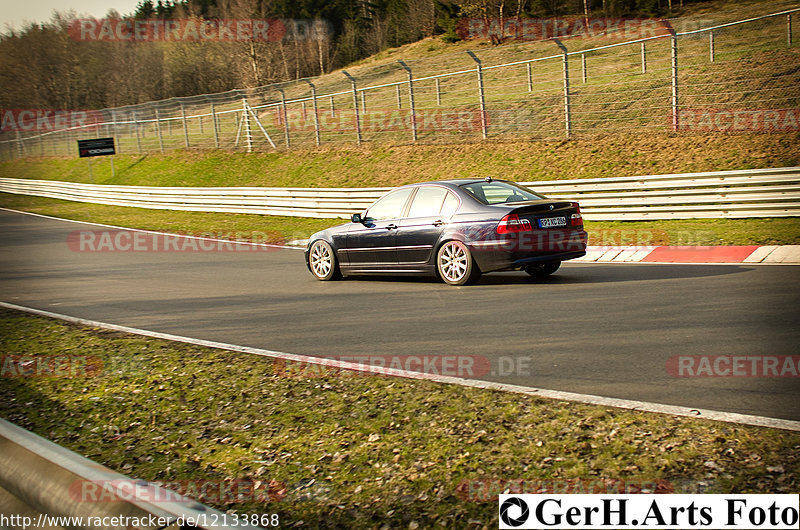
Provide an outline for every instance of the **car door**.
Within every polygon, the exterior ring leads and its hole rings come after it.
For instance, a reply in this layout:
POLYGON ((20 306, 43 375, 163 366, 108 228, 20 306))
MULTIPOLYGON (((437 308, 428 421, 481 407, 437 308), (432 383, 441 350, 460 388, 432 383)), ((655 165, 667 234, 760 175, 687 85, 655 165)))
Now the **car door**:
POLYGON ((422 264, 433 263, 432 254, 439 239, 449 219, 455 212, 459 204, 458 198, 444 186, 434 185, 424 185, 418 187, 410 205, 406 217, 400 221, 396 234, 397 257, 401 268, 419 268, 422 264))
POLYGON ((377 201, 365 212, 362 222, 354 226, 347 234, 345 246, 346 259, 350 267, 366 269, 389 269, 397 266, 396 232, 414 188, 402 188, 389 193, 377 201))

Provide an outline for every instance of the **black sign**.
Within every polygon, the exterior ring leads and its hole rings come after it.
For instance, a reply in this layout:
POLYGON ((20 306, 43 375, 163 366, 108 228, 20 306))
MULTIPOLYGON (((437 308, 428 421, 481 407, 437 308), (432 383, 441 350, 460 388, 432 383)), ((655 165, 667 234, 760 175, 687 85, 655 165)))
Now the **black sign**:
POLYGON ((106 138, 83 140, 78 140, 79 156, 82 157, 88 157, 110 155, 115 155, 114 137, 110 137, 106 138))

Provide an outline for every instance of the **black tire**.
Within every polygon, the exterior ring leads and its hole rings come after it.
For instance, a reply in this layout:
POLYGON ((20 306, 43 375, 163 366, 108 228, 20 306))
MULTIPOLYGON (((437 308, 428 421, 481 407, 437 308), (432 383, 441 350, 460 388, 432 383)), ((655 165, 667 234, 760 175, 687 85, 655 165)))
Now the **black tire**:
POLYGON ((323 281, 336 280, 341 278, 341 274, 336 256, 330 244, 323 240, 317 240, 311 245, 308 255, 309 268, 312 273, 318 280, 323 281))
POLYGON ((452 240, 444 243, 438 250, 436 260, 436 265, 439 276, 445 283, 456 286, 467 285, 475 282, 481 276, 481 271, 475 263, 467 246, 460 241, 452 240))
POLYGON ((524 271, 533 277, 544 277, 552 274, 559 269, 561 262, 559 261, 552 262, 535 263, 528 265, 524 268, 524 271))

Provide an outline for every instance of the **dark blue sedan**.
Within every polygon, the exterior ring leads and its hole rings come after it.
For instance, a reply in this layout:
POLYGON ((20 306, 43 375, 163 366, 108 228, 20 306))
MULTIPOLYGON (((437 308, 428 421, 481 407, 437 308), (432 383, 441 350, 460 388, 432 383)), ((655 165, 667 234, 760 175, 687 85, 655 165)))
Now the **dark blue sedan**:
POLYGON ((334 280, 343 276, 373 274, 434 274, 450 285, 465 285, 476 281, 482 273, 505 270, 523 270, 533 276, 542 276, 554 273, 563 261, 584 256, 586 249, 586 236, 578 202, 551 200, 523 186, 506 181, 488 178, 438 181, 407 185, 392 190, 372 204, 364 213, 352 215, 351 222, 312 234, 305 252, 306 265, 318 280, 334 280))

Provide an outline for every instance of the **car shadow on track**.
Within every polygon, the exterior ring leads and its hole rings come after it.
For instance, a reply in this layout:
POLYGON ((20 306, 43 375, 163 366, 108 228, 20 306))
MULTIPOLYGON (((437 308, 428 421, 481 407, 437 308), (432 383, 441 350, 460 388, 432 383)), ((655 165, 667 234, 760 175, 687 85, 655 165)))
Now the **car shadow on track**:
MULTIPOLYGON (((611 283, 673 279, 682 279, 721 276, 746 272, 753 270, 753 266, 721 265, 641 265, 635 264, 629 265, 569 264, 550 276, 536 278, 520 271, 496 272, 482 275, 475 285, 480 286, 498 285, 579 284, 611 283)), ((395 283, 444 284, 441 280, 432 276, 414 276, 365 275, 346 277, 346 281, 388 282, 395 283)))

